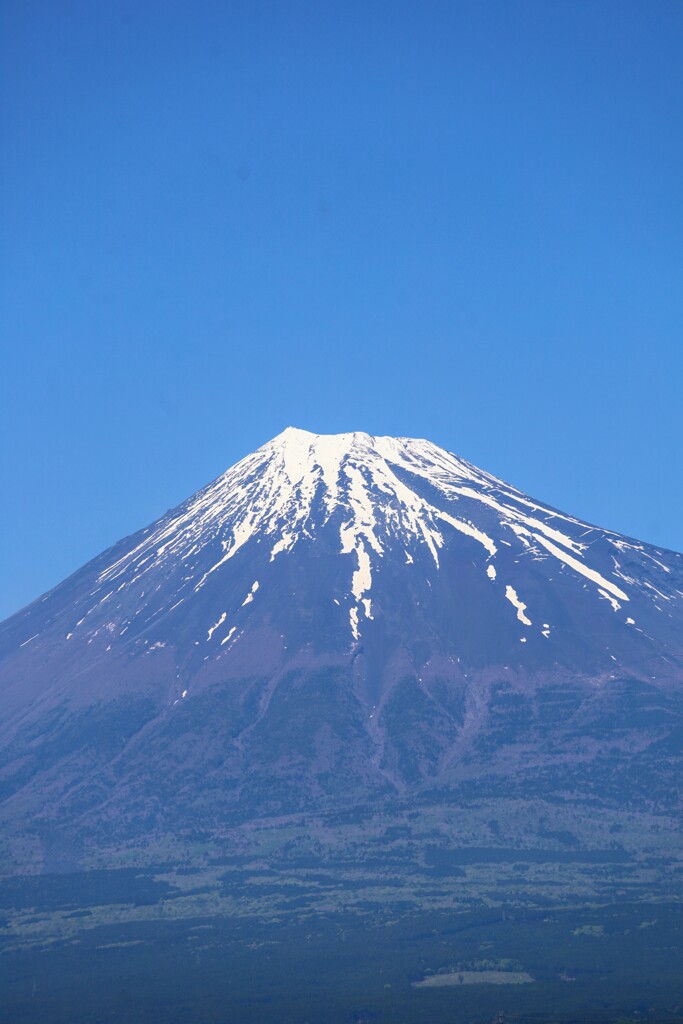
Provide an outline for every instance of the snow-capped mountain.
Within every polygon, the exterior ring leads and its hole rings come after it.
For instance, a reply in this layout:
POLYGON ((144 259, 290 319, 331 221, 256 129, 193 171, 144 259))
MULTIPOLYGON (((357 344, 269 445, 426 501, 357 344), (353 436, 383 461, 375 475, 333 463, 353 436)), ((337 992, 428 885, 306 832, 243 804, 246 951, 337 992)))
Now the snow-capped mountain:
POLYGON ((502 756, 522 780, 524 767, 563 763, 585 745, 587 736, 602 732, 595 756, 603 757, 605 742, 647 751, 677 728, 683 685, 683 558, 553 510, 428 441, 353 433, 323 436, 290 427, 157 522, 108 550, 42 598, 0 626, 0 778, 4 820, 20 831, 29 819, 49 829, 58 817, 83 833, 114 826, 129 837, 142 827, 160 829, 279 812, 317 802, 321 807, 404 795, 412 787, 452 787, 471 779, 485 750, 489 774, 502 756), (545 720, 549 700, 566 702, 568 721, 545 720), (500 702, 509 704, 507 727, 501 733, 500 702))

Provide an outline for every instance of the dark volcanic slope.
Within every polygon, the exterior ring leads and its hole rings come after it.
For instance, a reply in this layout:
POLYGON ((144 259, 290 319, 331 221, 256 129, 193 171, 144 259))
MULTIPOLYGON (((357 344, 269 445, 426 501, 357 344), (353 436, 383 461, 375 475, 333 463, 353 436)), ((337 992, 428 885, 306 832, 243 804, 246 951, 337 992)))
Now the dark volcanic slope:
POLYGON ((160 520, 102 554, 48 594, 0 626, 0 818, 16 855, 18 836, 43 840, 57 829, 81 847, 105 835, 121 842, 305 808, 308 812, 396 799, 420 803, 430 793, 555 799, 575 786, 579 764, 583 794, 612 807, 649 801, 654 809, 677 814, 683 702, 683 566, 681 557, 589 525, 542 505, 427 441, 348 434, 322 437, 290 428, 160 520))

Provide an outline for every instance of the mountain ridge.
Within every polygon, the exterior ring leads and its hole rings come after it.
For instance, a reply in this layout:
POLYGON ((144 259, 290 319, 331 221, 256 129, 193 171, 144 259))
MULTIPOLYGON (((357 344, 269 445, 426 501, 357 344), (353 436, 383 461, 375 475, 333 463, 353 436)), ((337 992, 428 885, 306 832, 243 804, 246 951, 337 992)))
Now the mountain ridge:
POLYGON ((316 435, 290 427, 144 529, 118 542, 26 609, 0 624, 0 817, 10 838, 8 853, 27 842, 35 865, 56 836, 68 836, 87 860, 100 845, 139 846, 198 826, 211 831, 294 813, 326 814, 404 799, 422 805, 431 791, 452 801, 499 798, 501 785, 512 801, 534 792, 552 809, 580 764, 598 801, 628 817, 650 787, 663 815, 680 814, 680 786, 657 751, 668 743, 678 764, 677 735, 683 721, 683 561, 681 555, 622 537, 551 508, 426 440, 373 437, 368 434, 316 435))

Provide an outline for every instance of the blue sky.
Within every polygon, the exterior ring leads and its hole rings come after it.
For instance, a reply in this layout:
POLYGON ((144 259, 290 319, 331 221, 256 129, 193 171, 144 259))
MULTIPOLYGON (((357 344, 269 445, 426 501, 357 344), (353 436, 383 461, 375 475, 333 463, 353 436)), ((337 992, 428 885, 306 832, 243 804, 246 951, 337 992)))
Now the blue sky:
POLYGON ((352 430, 427 437, 568 512, 658 544, 683 550, 682 402, 683 248, 683 6, 678 2, 431 2, 282 2, 2 0, 0 34, 0 483, 0 618, 18 609, 120 537, 145 525, 289 424, 320 432, 352 430))

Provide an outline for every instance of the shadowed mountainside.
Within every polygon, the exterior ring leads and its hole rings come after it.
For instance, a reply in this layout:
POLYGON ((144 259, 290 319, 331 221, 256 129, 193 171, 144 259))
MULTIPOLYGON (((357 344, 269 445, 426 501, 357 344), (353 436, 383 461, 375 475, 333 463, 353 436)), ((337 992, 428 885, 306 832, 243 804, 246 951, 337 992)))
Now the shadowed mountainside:
POLYGON ((434 820, 438 842, 529 845, 567 843, 583 847, 623 844, 634 853, 672 845, 681 820, 680 776, 683 729, 683 561, 680 555, 622 537, 551 509, 427 441, 349 434, 321 436, 290 428, 155 523, 107 550, 49 593, 0 626, 0 814, 5 872, 114 861, 126 849, 142 860, 168 850, 177 857, 199 837, 247 849, 256 830, 282 833, 285 821, 307 819, 302 849, 339 850, 349 836, 335 815, 365 823, 382 820, 410 830, 407 820, 434 820))

